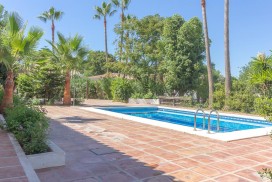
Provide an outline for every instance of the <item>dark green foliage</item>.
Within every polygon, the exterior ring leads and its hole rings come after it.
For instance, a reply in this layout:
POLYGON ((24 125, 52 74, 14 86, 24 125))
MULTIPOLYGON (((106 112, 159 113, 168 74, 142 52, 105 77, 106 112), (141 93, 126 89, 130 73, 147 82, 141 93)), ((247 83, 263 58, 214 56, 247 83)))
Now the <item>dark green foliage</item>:
POLYGON ((232 90, 230 98, 228 102, 228 106, 230 107, 230 110, 234 110, 236 111, 250 113, 254 111, 254 107, 251 107, 254 105, 254 101, 256 98, 256 97, 253 92, 249 85, 245 83, 238 80, 232 79, 232 90))
POLYGON ((118 79, 113 80, 111 87, 112 94, 113 98, 114 101, 118 101, 127 102, 130 97, 131 97, 132 89, 131 85, 128 80, 120 78, 116 78, 118 79))
POLYGON ((265 117, 269 120, 272 121, 272 98, 262 97, 258 98, 256 98, 254 104, 254 108, 257 113, 265 117))
POLYGON ((36 67, 36 70, 31 73, 27 74, 21 74, 19 75, 17 80, 18 86, 18 91, 23 97, 27 99, 36 97, 39 98, 44 98, 48 101, 50 100, 59 99, 62 97, 61 95, 63 88, 64 77, 60 71, 53 65, 48 64, 46 65, 41 65, 36 67))
POLYGON ((22 97, 27 98, 33 98, 35 96, 36 84, 34 84, 34 78, 27 74, 20 74, 17 79, 16 81, 17 83, 18 91, 22 97))
POLYGON ((104 51, 89 51, 88 56, 86 60, 84 60, 82 68, 83 69, 86 76, 90 76, 106 74, 107 69, 108 67, 109 71, 114 71, 114 68, 111 66, 115 61, 114 57, 110 54, 108 54, 108 64, 106 64, 105 53, 104 51))
POLYGON ((225 92, 223 83, 216 83, 215 86, 215 90, 213 96, 214 97, 213 106, 214 109, 222 109, 224 107, 225 103, 225 92))
POLYGON ((193 18, 187 22, 183 22, 182 18, 176 15, 168 19, 166 19, 166 23, 163 36, 165 51, 166 55, 164 60, 164 64, 166 69, 164 76, 165 76, 165 81, 166 87, 169 93, 175 90, 179 91, 181 95, 189 91, 196 89, 198 80, 203 63, 203 52, 205 51, 203 35, 202 28, 202 24, 198 18, 193 18), (172 32, 177 32, 177 35, 172 35, 172 32), (171 23, 176 23, 175 25, 171 25, 171 23), (176 26, 180 24, 180 27, 176 26), (171 29, 171 33, 169 32, 171 29))
POLYGON ((4 65, 5 64, 0 63, 0 85, 4 85, 5 82, 7 69, 6 68, 4 65))
POLYGON ((6 115, 7 129, 14 134, 16 138, 22 147, 26 154, 33 154, 40 153, 48 151, 48 147, 46 141, 48 126, 49 126, 48 119, 46 118, 44 113, 38 108, 19 104, 20 105, 15 105, 14 108, 7 109, 6 111, 6 115))
POLYGON ((102 89, 104 96, 105 99, 112 99, 111 87, 113 79, 111 78, 102 78, 104 79, 100 80, 101 89, 102 89))
POLYGON ((71 94, 73 98, 81 99, 86 98, 87 85, 87 81, 89 80, 88 78, 77 75, 74 75, 71 80, 71 94))

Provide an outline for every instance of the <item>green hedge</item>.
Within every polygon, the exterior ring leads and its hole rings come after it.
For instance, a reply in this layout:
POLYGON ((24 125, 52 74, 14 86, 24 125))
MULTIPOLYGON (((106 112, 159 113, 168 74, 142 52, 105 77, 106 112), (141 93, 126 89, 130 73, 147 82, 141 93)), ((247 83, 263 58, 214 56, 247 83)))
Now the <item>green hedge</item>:
POLYGON ((129 98, 130 98, 133 91, 130 82, 128 80, 120 78, 116 78, 118 79, 114 79, 111 86, 111 91, 113 98, 114 101, 118 101, 127 102, 129 98))
POLYGON ((46 142, 49 123, 43 111, 37 107, 31 106, 27 106, 20 104, 6 110, 6 117, 5 117, 7 124, 7 130, 13 133, 27 155, 30 154, 42 153, 48 151, 48 147, 46 142))

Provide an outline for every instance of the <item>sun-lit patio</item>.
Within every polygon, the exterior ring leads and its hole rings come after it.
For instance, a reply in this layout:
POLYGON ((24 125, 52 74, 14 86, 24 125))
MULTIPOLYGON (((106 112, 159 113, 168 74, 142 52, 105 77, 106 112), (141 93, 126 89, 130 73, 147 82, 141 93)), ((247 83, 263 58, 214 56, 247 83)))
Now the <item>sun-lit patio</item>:
MULTIPOLYGON (((41 181, 120 181, 200 181, 262 181, 257 171, 272 165, 272 148, 269 136, 248 139, 230 142, 223 142, 171 130, 120 119, 94 113, 82 110, 77 107, 69 107, 47 106, 48 115, 52 120, 50 134, 50 138, 66 152, 66 165, 63 167, 50 168, 36 171, 41 181)), ((92 105, 101 106, 106 102, 91 100, 92 105)))

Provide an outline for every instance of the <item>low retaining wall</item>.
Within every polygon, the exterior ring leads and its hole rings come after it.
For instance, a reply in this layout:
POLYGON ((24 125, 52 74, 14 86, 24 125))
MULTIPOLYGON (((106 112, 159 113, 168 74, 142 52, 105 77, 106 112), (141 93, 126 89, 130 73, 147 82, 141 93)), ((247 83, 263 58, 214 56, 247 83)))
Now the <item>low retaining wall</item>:
POLYGON ((160 100, 158 99, 136 99, 130 98, 129 101, 129 103, 134 104, 144 104, 159 105, 160 104, 160 100))
MULTIPOLYGON (((13 134, 10 133, 9 135, 15 149, 16 149, 17 154, 18 158, 19 156, 23 156, 24 160, 23 158, 24 163, 29 163, 26 165, 21 162, 21 163, 25 170, 25 166, 28 166, 27 168, 28 168, 26 172, 31 170, 29 169, 29 164, 31 164, 32 168, 35 169, 39 169, 53 167, 61 166, 65 165, 65 152, 59 147, 56 144, 49 140, 47 142, 48 145, 51 150, 51 152, 42 153, 38 154, 29 155, 25 155, 21 147, 17 141, 13 134)), ((0 124, 2 124, 5 126, 6 121, 2 115, 0 115, 0 124)))
POLYGON ((54 143, 52 141, 48 140, 48 145, 51 150, 51 152, 41 153, 39 154, 27 155, 27 157, 31 164, 34 169, 39 169, 53 167, 61 166, 65 165, 65 152, 54 143))

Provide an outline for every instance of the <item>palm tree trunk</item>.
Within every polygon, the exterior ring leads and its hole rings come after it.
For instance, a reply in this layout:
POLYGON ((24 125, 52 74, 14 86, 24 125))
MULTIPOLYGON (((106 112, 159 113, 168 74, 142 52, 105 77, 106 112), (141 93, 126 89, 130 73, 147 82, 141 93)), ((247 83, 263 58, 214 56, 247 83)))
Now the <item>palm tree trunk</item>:
POLYGON ((14 81, 14 76, 13 71, 9 70, 8 72, 7 70, 7 77, 5 83, 4 94, 2 102, 0 108, 0 113, 4 113, 5 109, 9 107, 12 107, 13 103, 13 97, 14 81))
POLYGON ((205 0, 201 0, 202 9, 203 25, 204 30, 205 44, 206 51, 207 69, 208 75, 209 93, 209 108, 212 108, 213 100, 213 83, 212 70, 210 54, 210 47, 209 43, 208 28, 207 24, 206 9, 206 2, 205 0))
POLYGON ((122 6, 121 21, 121 35, 120 50, 120 59, 122 62, 123 47, 124 32, 124 15, 123 0, 122 2, 122 6))
MULTIPOLYGON (((108 63, 108 54, 107 39, 107 24, 106 17, 104 17, 104 27, 105 41, 105 49, 106 63, 108 63)), ((107 67, 107 74, 108 72, 108 65, 107 67)))
POLYGON ((71 86, 70 82, 71 78, 70 71, 69 68, 66 72, 65 83, 64 91, 64 95, 63 104, 66 105, 70 105, 71 103, 71 91, 70 93, 71 86))
POLYGON ((229 109, 228 108, 227 102, 230 96, 231 88, 231 80, 230 63, 230 59, 229 42, 229 0, 225 0, 224 13, 224 33, 225 31, 224 36, 225 58, 225 94, 226 100, 225 105, 225 109, 229 109))
POLYGON ((53 47, 55 39, 54 34, 55 36, 55 29, 54 20, 52 20, 51 31, 52 29, 52 45, 53 43, 52 48, 53 53, 54 51, 54 47, 53 47))

